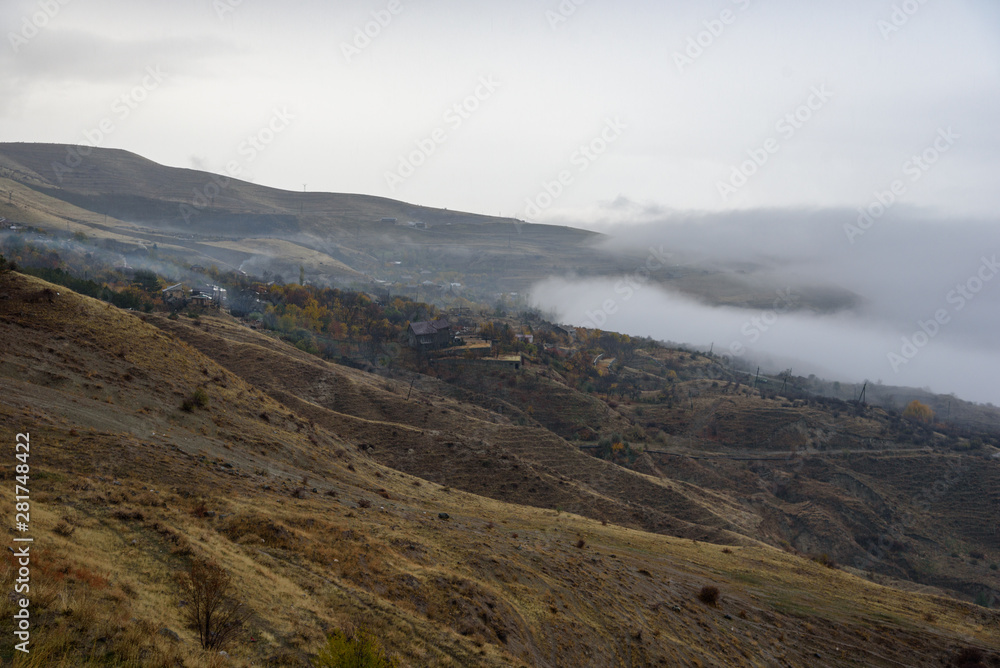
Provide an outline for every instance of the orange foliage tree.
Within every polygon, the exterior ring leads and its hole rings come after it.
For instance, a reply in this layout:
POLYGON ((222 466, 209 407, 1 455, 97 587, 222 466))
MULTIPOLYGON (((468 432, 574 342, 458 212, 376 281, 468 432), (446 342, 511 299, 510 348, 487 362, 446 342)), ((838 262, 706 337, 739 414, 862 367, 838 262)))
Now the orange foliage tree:
POLYGON ((907 406, 903 413, 904 418, 918 422, 929 424, 933 422, 934 414, 931 408, 917 400, 912 400, 907 406))

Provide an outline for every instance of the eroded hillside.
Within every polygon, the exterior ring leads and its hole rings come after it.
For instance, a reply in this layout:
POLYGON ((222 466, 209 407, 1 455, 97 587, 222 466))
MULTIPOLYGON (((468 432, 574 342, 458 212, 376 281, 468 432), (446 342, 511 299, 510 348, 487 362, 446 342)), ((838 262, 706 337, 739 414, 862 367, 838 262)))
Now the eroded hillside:
POLYGON ((995 518, 1000 516, 1000 463, 989 448, 964 452, 957 440, 916 427, 877 407, 861 407, 823 398, 791 399, 752 388, 710 358, 655 347, 638 358, 646 383, 662 382, 669 390, 639 390, 636 401, 609 401, 570 388, 549 365, 531 364, 517 372, 476 367, 442 376, 375 374, 329 364, 225 317, 171 320, 154 316, 153 321, 309 418, 354 442, 377 461, 414 475, 499 500, 562 510, 649 531, 722 543, 764 542, 849 568, 875 579, 893 578, 987 603, 1000 591, 1000 547, 995 518), (607 460, 597 458, 598 446, 574 437, 577 432, 624 434, 630 449, 607 460))
MULTIPOLYGON (((382 464, 375 458, 406 444, 368 448, 365 423, 412 434, 414 452, 434 430, 419 424, 431 409, 461 416, 486 439, 514 428, 479 408, 426 395, 404 402, 404 388, 384 389, 385 379, 350 376, 329 364, 328 393, 346 392, 341 403, 296 395, 277 367, 269 384, 229 370, 256 360, 234 340, 229 360, 218 349, 219 360, 134 315, 60 289, 49 303, 45 283, 10 273, 0 279, 0 375, 5 442, 12 443, 15 432, 31 433, 34 639, 33 665, 79 665, 81 655, 94 663, 128 665, 211 665, 182 621, 173 576, 195 556, 215 559, 233 573, 253 615, 246 635, 229 648, 231 664, 304 665, 328 631, 352 620, 366 622, 411 666, 607 665, 800 666, 808 665, 941 666, 968 645, 992 652, 1000 643, 997 613, 970 604, 881 586, 758 543, 718 545, 643 531, 571 513, 503 502, 420 479, 382 464), (722 592, 717 607, 698 601, 698 591, 709 584, 722 592), (182 406, 201 389, 205 399, 182 406)), ((574 503, 602 495, 596 487, 550 474, 552 488, 577 486, 574 503)), ((288 365, 323 381, 315 363, 287 350, 288 365)), ((502 451, 495 443, 476 454, 480 461, 502 460, 502 451)), ((520 445, 516 461, 544 470, 520 445)), ((13 602, 4 597, 3 625, 8 636, 13 602)), ((460 431, 456 451, 479 447, 460 431)), ((649 479, 649 489, 672 491, 675 484, 649 479)), ((11 495, 3 495, 3 513, 13 513, 11 495)), ((708 519, 727 514, 703 504, 708 519)), ((622 499, 607 495, 610 509, 622 499)))

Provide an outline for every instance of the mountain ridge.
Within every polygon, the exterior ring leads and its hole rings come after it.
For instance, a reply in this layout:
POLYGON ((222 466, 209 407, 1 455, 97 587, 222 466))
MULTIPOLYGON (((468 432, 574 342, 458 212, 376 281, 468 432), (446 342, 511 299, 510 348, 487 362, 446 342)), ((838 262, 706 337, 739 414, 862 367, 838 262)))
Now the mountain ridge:
MULTIPOLYGON (((460 298, 491 304, 513 293, 516 301, 546 277, 587 275, 619 278, 633 273, 647 261, 647 250, 614 249, 602 243, 605 235, 576 228, 426 207, 363 194, 295 192, 262 186, 216 174, 161 165, 123 149, 95 148, 68 172, 52 166, 65 163, 71 144, 0 143, 0 190, 8 189, 7 201, 0 197, 0 216, 38 226, 47 231, 81 234, 95 242, 113 241, 137 264, 155 244, 158 257, 178 264, 173 277, 179 278, 184 267, 217 265, 259 275, 266 271, 288 277, 301 273, 313 284, 338 284, 417 295, 429 300, 460 298)), ((774 300, 770 289, 727 271, 678 265, 665 266, 657 275, 658 283, 710 303, 765 308, 774 300)), ((854 304, 857 296, 842 290, 835 293, 802 294, 801 307, 821 310, 854 304)))

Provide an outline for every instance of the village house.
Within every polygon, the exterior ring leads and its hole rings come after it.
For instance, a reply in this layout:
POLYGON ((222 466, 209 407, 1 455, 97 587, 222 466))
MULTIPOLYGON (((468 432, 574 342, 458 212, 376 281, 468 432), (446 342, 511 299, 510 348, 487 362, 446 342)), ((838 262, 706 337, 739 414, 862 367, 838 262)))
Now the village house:
POLYGON ((161 290, 161 297, 165 305, 171 308, 181 308, 186 305, 186 292, 181 283, 177 283, 161 290))
POLYGON ((192 304, 208 308, 220 308, 226 300, 226 290, 216 285, 204 285, 192 289, 189 299, 192 304))
POLYGON ((445 318, 432 321, 425 321, 410 323, 407 333, 410 347, 418 351, 436 350, 447 346, 451 339, 451 325, 445 318))
POLYGON ((190 298, 190 302, 195 305, 205 308, 210 308, 217 307, 216 303, 212 296, 201 293, 196 294, 192 294, 190 298))

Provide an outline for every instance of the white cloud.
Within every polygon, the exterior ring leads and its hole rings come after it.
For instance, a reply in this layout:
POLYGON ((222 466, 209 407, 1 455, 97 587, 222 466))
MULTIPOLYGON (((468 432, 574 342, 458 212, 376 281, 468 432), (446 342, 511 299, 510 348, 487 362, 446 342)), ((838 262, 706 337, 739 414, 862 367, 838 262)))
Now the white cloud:
MULTIPOLYGON (((586 3, 553 30, 544 14, 559 5, 521 0, 501 5, 399 0, 402 8, 354 61, 346 62, 340 49, 388 3, 242 2, 220 18, 210 2, 157 3, 90 0, 70 3, 21 51, 2 50, 5 135, 11 141, 61 140, 60 128, 79 126, 81 113, 101 108, 114 85, 127 85, 134 71, 154 62, 176 75, 170 95, 133 120, 132 148, 166 164, 185 165, 189 154, 205 145, 208 164, 222 163, 229 138, 212 140, 228 122, 280 102, 300 109, 303 134, 259 168, 258 180, 291 189, 306 179, 318 189, 391 195, 382 175, 400 154, 426 133, 443 110, 482 74, 504 80, 502 94, 405 185, 404 199, 432 205, 513 214, 609 115, 627 119, 630 131, 550 208, 557 215, 623 195, 684 210, 802 206, 852 206, 861 203, 942 125, 953 124, 966 140, 911 194, 908 204, 976 214, 996 209, 1000 52, 997 9, 989 2, 927 3, 891 40, 882 39, 876 24, 892 7, 855 0, 828 6, 793 3, 586 3), (720 201, 715 185, 746 152, 774 133, 774 123, 816 85, 833 89, 835 97, 731 202, 720 201), (673 55, 727 6, 738 16, 690 68, 679 74, 673 55)), ((38 9, 35 2, 5 4, 7 26, 38 9)))
POLYGON ((858 213, 847 210, 768 210, 707 214, 673 213, 618 200, 607 207, 608 217, 590 226, 612 235, 604 244, 610 250, 642 258, 650 248, 672 254, 668 265, 629 285, 615 277, 585 280, 553 278, 536 285, 531 292, 542 308, 554 308, 566 322, 705 346, 714 342, 718 351, 793 360, 796 366, 851 381, 882 377, 888 383, 927 386, 976 400, 1000 403, 994 371, 1000 367, 1000 345, 994 333, 1000 329, 1000 245, 996 221, 920 218, 912 209, 898 208, 850 244, 842 226, 853 223, 858 213), (726 279, 721 288, 702 290, 701 301, 657 286, 672 272, 708 268, 726 279), (718 296, 731 285, 745 285, 745 295, 775 295, 771 303, 751 307, 713 306, 712 292, 718 296), (630 215, 643 222, 631 225, 623 223, 630 215))

